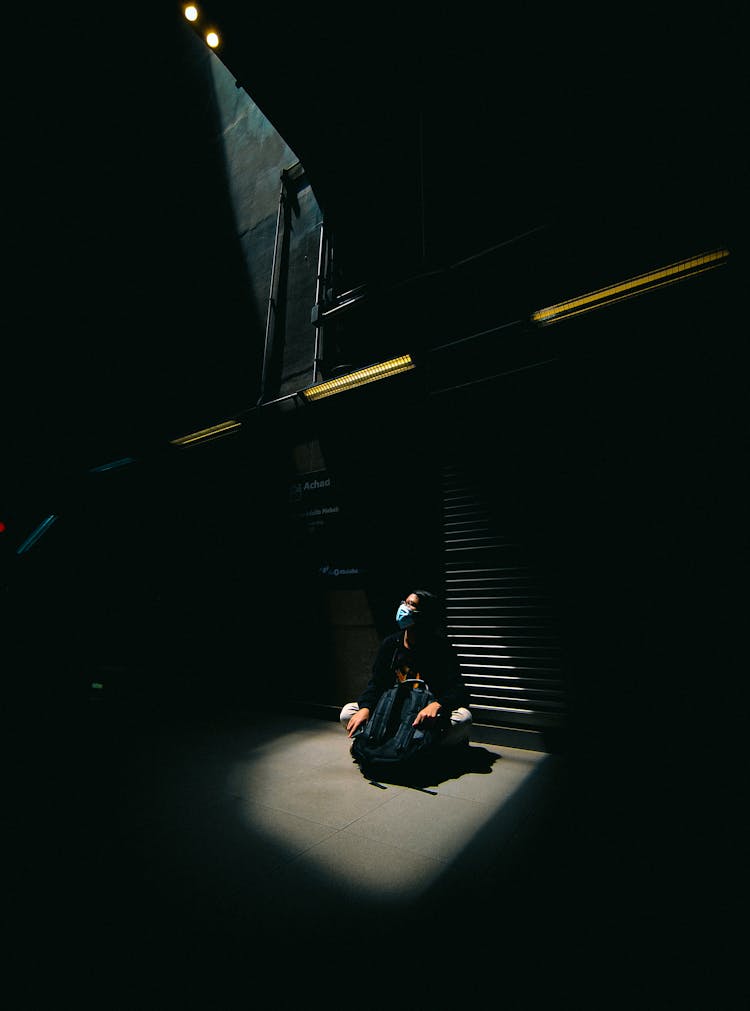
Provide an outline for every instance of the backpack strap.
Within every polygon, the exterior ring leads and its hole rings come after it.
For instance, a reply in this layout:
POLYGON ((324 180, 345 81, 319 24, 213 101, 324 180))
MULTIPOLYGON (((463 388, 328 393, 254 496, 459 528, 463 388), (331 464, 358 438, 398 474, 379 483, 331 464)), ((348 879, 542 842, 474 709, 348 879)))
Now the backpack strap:
POLYGON ((368 742, 377 743, 384 737, 390 721, 394 705, 399 694, 399 686, 394 686, 383 693, 378 701, 373 712, 368 720, 362 733, 363 738, 368 742))
MULTIPOLYGON (((398 701, 399 705, 404 704, 404 691, 412 687, 414 692, 409 691, 409 695, 414 694, 420 702, 414 710, 414 714, 434 699, 427 683, 420 678, 410 678, 403 681, 398 681, 383 693, 377 703, 361 734, 364 743, 371 744, 377 744, 383 739, 390 725, 394 707, 398 701), (424 701, 420 700, 424 694, 424 701)), ((391 660, 390 667, 391 673, 395 675, 396 661, 399 649, 403 646, 404 638, 403 632, 397 640, 391 660)), ((416 700, 409 703, 412 707, 416 704, 416 700)))
POLYGON ((432 730, 426 726, 414 727, 413 721, 417 714, 427 705, 435 699, 427 684, 420 679, 410 679, 399 686, 405 690, 405 698, 403 703, 400 722, 394 738, 394 742, 396 753, 403 753, 409 748, 413 739, 432 730))
POLYGON ((396 643, 392 656, 390 664, 390 673, 395 676, 396 664, 396 659, 400 648, 403 648, 404 644, 404 639, 405 633, 402 633, 396 643))

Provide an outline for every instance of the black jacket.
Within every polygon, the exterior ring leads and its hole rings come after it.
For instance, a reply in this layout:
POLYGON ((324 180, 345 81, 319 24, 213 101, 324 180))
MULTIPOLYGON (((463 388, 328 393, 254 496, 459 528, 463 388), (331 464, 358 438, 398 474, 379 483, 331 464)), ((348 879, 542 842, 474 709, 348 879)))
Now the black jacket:
POLYGON ((454 647, 445 637, 420 630, 420 640, 411 648, 404 647, 404 631, 398 631, 386 637, 381 643, 375 658, 370 680, 357 701, 360 707, 367 707, 372 712, 381 694, 404 677, 418 677, 425 682, 441 705, 441 715, 449 716, 454 709, 469 706, 469 695, 462 678, 458 656, 454 647))

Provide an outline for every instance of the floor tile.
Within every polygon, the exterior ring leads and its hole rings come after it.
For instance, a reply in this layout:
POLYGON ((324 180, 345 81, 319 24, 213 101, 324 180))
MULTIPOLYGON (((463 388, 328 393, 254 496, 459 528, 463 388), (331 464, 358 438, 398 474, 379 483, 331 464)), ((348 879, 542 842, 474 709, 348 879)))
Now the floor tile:
POLYGON ((350 826, 351 831, 361 837, 382 842, 410 853, 442 861, 451 861, 472 836, 487 820, 493 810, 491 806, 440 794, 431 795, 416 791, 400 793, 389 802, 362 816, 350 826))
POLYGON ((343 829, 307 850, 292 864, 284 868, 281 875, 289 885, 306 894, 311 887, 315 890, 326 889, 327 901, 362 903, 376 902, 382 904, 411 902, 420 896, 445 870, 442 862, 388 843, 384 841, 354 833, 351 829, 343 829))

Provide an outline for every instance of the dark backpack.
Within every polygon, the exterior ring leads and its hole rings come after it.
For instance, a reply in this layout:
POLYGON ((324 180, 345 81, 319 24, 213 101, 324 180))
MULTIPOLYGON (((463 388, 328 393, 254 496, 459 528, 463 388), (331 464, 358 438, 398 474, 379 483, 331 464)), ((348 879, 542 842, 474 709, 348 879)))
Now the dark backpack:
POLYGON ((372 780, 406 784, 420 782, 428 775, 430 761, 441 741, 447 728, 445 720, 440 716, 436 719, 422 722, 416 728, 412 725, 417 713, 436 698, 423 680, 408 679, 383 692, 365 726, 355 735, 351 748, 351 754, 364 776, 372 780))

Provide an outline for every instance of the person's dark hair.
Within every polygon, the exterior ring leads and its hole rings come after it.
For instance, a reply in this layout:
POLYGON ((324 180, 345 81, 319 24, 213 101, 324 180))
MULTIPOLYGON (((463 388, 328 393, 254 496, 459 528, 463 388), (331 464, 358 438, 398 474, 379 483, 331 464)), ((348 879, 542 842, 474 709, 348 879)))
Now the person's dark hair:
POLYGON ((436 595, 430 591, 422 589, 416 589, 411 592, 419 598, 419 624, 431 627, 436 628, 439 622, 439 612, 438 599, 436 595))

